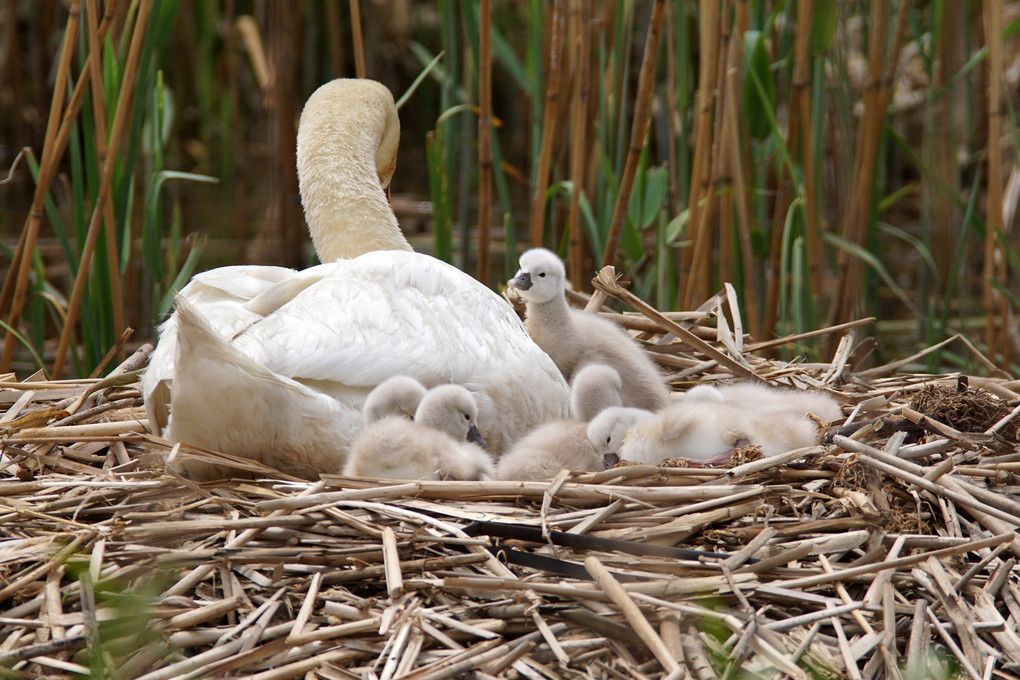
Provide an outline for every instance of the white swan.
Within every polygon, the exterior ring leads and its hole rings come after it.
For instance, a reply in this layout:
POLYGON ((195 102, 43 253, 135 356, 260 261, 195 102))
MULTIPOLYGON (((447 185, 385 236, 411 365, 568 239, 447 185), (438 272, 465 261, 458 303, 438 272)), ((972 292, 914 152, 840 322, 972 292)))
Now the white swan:
POLYGON ((537 480, 552 477, 562 469, 590 472, 602 470, 605 466, 602 452, 589 441, 587 434, 588 421, 605 409, 620 406, 621 377, 613 368, 600 364, 589 364, 577 372, 571 385, 571 410, 573 419, 552 421, 537 427, 520 440, 497 462, 497 478, 503 480, 537 480))
POLYGON ((444 479, 469 480, 488 480, 493 478, 493 464, 489 455, 479 446, 484 444, 475 423, 477 408, 471 393, 458 385, 442 385, 428 391, 415 412, 413 423, 400 415, 385 417, 366 426, 354 442, 343 473, 350 476, 429 480, 444 479))
POLYGON ((655 410, 669 403, 669 394, 662 377, 655 365, 636 341, 617 325, 596 315, 568 307, 565 295, 565 268, 559 257, 545 248, 532 248, 519 257, 520 270, 507 284, 519 291, 526 304, 526 326, 534 341, 546 351, 566 377, 571 380, 580 367, 590 363, 601 363, 616 369, 623 380, 620 395, 624 406, 655 410))
POLYGON ((473 393, 491 449, 498 454, 535 425, 567 414, 568 387, 550 358, 531 340, 521 322, 502 298, 464 273, 432 257, 413 253, 400 231, 382 188, 392 173, 399 129, 391 93, 373 81, 340 79, 322 86, 309 98, 301 117, 298 136, 298 175, 309 230, 323 264, 299 272, 279 267, 227 267, 197 275, 178 297, 194 314, 175 313, 161 328, 160 340, 141 383, 148 411, 155 412, 159 384, 169 384, 173 406, 165 434, 173 439, 257 460, 308 477, 340 470, 361 424, 365 396, 380 382, 398 373, 410 376, 429 386, 446 383, 462 384, 473 393), (177 347, 182 323, 202 326, 196 334, 216 346, 203 352, 220 357, 215 386, 209 383, 199 353, 177 347), (329 436, 316 436, 301 425, 303 421, 332 421, 329 436), (227 395, 248 408, 228 403, 227 395))

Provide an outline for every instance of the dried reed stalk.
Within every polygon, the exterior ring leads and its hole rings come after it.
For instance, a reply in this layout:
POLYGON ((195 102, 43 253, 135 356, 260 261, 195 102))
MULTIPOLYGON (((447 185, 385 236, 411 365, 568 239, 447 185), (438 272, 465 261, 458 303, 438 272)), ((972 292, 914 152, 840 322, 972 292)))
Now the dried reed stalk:
MULTIPOLYGON (((60 128, 71 58, 73 54, 80 16, 80 0, 72 0, 62 43, 58 67, 44 139, 42 159, 32 205, 27 223, 18 244, 0 296, 0 314, 9 303, 8 326, 16 330, 24 305, 30 269, 43 214, 44 201, 57 172, 59 160, 66 145, 66 138, 60 140, 58 133, 60 128)), ((12 333, 6 333, 0 364, 0 372, 8 372, 13 355, 15 339, 12 333)), ((84 82, 86 70, 78 82, 84 82)))
POLYGON ((1002 0, 986 0, 982 5, 986 41, 988 46, 987 71, 987 186, 982 296, 986 313, 986 351, 992 359, 1001 353, 1004 363, 1008 363, 1010 342, 1007 320, 1009 316, 1009 305, 1006 299, 995 287, 995 281, 1005 282, 1008 276, 1006 256, 1000 241, 1004 236, 1003 205, 1002 152, 1000 114, 1003 65, 1002 36, 1002 0))
POLYGON ((615 263, 624 222, 627 218, 630 202, 630 198, 641 154, 645 146, 650 117, 651 105, 654 88, 654 76, 657 59, 659 40, 662 28, 665 0, 655 0, 651 10, 646 40, 638 82, 638 87, 627 153, 604 251, 602 259, 603 266, 615 263))
POLYGON ((566 19, 565 0, 555 0, 553 4, 550 34, 546 84, 545 88, 542 133, 539 155, 535 167, 530 212, 529 244, 534 247, 541 246, 544 230, 547 192, 552 153, 553 137, 557 134, 558 110, 560 96, 564 31, 566 19))
POLYGON ((492 153, 491 144, 492 108, 491 33, 491 0, 481 0, 479 15, 479 96, 478 149, 479 175, 478 182, 478 252, 477 279, 487 285, 490 278, 490 227, 492 184, 492 153))
MULTIPOLYGON (((87 231, 77 272, 65 315, 52 371, 54 377, 60 377, 65 359, 77 321, 78 313, 89 271, 92 256, 102 223, 102 217, 106 208, 106 203, 111 200, 113 172, 116 158, 116 154, 108 154, 103 162, 99 190, 87 231)), ((127 124, 135 92, 137 68, 146 27, 151 0, 141 0, 133 27, 131 40, 124 68, 121 88, 119 92, 110 131, 108 148, 115 148, 119 146, 127 124)))
POLYGON ((360 5, 359 0, 349 0, 350 15, 351 19, 352 43, 355 66, 355 73, 357 78, 366 78, 366 70, 364 56, 364 49, 360 16, 360 5))

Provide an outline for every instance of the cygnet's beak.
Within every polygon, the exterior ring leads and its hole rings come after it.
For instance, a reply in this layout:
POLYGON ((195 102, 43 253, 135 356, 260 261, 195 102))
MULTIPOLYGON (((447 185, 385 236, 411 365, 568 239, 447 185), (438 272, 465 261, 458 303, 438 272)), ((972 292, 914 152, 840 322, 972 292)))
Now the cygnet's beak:
POLYGON ((515 277, 509 280, 507 285, 523 290, 528 290, 532 285, 531 276, 529 272, 518 271, 515 277))
POLYGON ((475 425, 472 425, 469 429, 467 435, 468 442, 472 442, 487 450, 487 444, 486 442, 475 425))
POLYGON ((603 458, 604 466, 607 469, 612 468, 620 462, 620 459, 617 453, 610 452, 603 454, 603 458))

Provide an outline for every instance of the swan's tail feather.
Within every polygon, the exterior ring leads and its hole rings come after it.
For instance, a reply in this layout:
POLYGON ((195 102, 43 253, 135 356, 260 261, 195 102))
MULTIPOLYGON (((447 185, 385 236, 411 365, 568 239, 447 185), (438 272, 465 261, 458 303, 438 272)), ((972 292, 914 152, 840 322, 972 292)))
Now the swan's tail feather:
POLYGON ((360 410, 345 408, 334 399, 285 376, 274 373, 217 335, 199 312, 185 301, 179 299, 177 308, 178 328, 178 353, 169 434, 173 438, 213 450, 240 454, 270 466, 304 478, 316 478, 320 472, 340 472, 351 440, 361 422, 360 410))

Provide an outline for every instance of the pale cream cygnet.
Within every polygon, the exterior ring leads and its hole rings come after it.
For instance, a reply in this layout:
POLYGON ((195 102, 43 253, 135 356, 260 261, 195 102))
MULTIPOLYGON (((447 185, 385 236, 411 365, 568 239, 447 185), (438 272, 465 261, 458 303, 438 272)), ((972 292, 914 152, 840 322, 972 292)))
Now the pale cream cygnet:
POLYGON ((589 440, 587 434, 588 421, 606 408, 619 407, 621 379, 616 369, 600 364, 589 364, 576 373, 571 388, 571 407, 573 419, 546 423, 533 430, 499 459, 497 466, 497 478, 503 480, 534 480, 551 478, 562 469, 589 472, 605 469, 603 455, 589 440))
POLYGON ((485 445, 475 425, 477 407, 471 393, 460 385, 442 385, 428 391, 415 412, 414 422, 400 416, 387 416, 368 425, 360 433, 351 448, 351 453, 343 472, 350 476, 422 480, 488 480, 494 477, 493 463, 489 455, 479 444, 485 445))
POLYGON ((520 270, 507 284, 517 290, 526 304, 526 326, 531 337, 552 359, 569 381, 580 368, 589 363, 598 363, 610 366, 619 373, 622 383, 620 394, 623 405, 657 411, 669 402, 669 394, 661 374, 637 341, 614 323, 578 309, 569 308, 565 295, 565 268, 559 257, 551 251, 543 248, 532 248, 519 257, 520 270))
MULTIPOLYGON (((749 445, 759 446, 765 456, 774 456, 795 449, 818 444, 819 430, 818 423, 806 414, 813 413, 828 422, 839 417, 840 411, 838 404, 824 393, 776 388, 748 383, 714 386, 702 385, 689 390, 682 399, 652 416, 630 424, 616 451, 621 459, 636 462, 656 464, 667 459, 682 459, 708 465, 726 463, 738 447, 749 445)), ((617 436, 621 425, 617 423, 617 436)))

